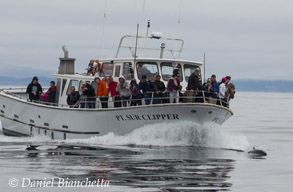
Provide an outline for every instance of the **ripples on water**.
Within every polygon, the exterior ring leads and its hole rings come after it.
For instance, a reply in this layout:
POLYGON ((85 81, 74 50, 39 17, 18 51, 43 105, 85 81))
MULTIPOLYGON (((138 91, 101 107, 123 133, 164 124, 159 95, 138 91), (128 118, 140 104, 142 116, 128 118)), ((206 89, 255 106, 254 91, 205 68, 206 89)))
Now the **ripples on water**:
MULTIPOLYGON (((206 191, 227 191, 232 184, 228 181, 230 172, 234 169, 234 161, 232 157, 242 152, 223 148, 246 148, 248 145, 246 138, 242 136, 236 137, 222 131, 217 127, 210 125, 203 127, 191 122, 185 122, 178 124, 163 124, 143 127, 125 136, 117 136, 111 133, 102 137, 96 137, 88 139, 78 139, 65 141, 52 141, 45 137, 40 136, 31 138, 17 138, 1 137, 1 151, 0 155, 1 167, 11 174, 16 173, 20 171, 21 175, 32 174, 33 178, 40 179, 54 177, 68 178, 70 180, 80 181, 86 178, 93 180, 102 179, 110 181, 110 187, 106 190, 113 191, 125 191, 124 187, 133 190, 140 191, 143 189, 147 191, 193 191, 197 190, 206 191), (27 151, 26 148, 29 144, 38 145, 37 151, 27 151)), ((1 182, 10 180, 4 177, 1 182)))

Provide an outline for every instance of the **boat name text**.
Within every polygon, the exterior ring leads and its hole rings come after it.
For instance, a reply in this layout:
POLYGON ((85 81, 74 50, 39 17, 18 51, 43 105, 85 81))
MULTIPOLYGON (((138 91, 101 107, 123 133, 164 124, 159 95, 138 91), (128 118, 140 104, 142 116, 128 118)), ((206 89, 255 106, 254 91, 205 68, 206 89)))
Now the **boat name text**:
POLYGON ((133 121, 150 120, 179 120, 179 115, 177 114, 156 114, 148 115, 150 114, 145 114, 143 115, 117 115, 115 116, 118 122, 119 121, 133 121))

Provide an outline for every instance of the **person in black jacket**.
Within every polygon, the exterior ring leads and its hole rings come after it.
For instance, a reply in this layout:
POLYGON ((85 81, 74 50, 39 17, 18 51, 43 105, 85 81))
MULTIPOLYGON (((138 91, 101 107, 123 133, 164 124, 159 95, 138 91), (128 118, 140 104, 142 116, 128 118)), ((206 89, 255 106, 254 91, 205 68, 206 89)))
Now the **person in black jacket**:
POLYGON ((96 106, 96 97, 95 99, 96 95, 95 90, 90 84, 85 82, 86 81, 82 81, 82 86, 83 96, 87 97, 86 98, 86 103, 87 103, 86 107, 89 108, 95 108, 96 106))
MULTIPOLYGON (((189 91, 188 95, 194 97, 192 96, 197 96, 200 89, 201 88, 200 83, 201 79, 200 81, 199 69, 197 67, 195 70, 190 76, 188 80, 187 92, 188 91, 189 91)), ((194 101, 194 99, 191 100, 194 101)), ((196 98, 195 100, 197 100, 196 98)))
POLYGON ((71 92, 68 96, 67 99, 67 103, 70 107, 71 108, 78 108, 78 104, 80 99, 80 95, 79 92, 75 91, 75 87, 73 85, 71 88, 71 92))
POLYGON ((161 81, 160 82, 161 77, 162 76, 158 75, 157 74, 156 79, 153 83, 154 91, 154 97, 153 104, 157 104, 166 103, 166 98, 165 99, 161 99, 162 97, 166 97, 166 90, 165 84, 161 81))
POLYGON ((38 101, 40 99, 40 95, 42 92, 42 88, 40 84, 38 83, 38 79, 37 77, 33 77, 32 81, 27 87, 26 93, 30 94, 29 95, 29 100, 32 101, 38 101))
POLYGON ((56 89, 55 82, 53 81, 50 82, 50 87, 47 92, 48 97, 47 102, 50 103, 55 103, 56 96, 56 92, 57 88, 56 89))
POLYGON ((151 100, 151 88, 150 83, 151 82, 147 81, 147 77, 146 75, 142 75, 142 78, 138 85, 140 90, 141 90, 145 99, 145 104, 148 105, 150 104, 151 100))

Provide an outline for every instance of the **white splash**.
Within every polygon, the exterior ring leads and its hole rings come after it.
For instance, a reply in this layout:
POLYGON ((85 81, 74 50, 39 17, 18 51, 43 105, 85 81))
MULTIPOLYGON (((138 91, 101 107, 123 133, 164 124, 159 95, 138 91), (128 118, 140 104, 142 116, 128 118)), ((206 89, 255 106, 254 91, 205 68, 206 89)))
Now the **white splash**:
POLYGON ((135 130, 127 135, 121 136, 110 133, 104 136, 94 137, 87 139, 72 139, 65 142, 68 143, 83 143, 93 145, 141 145, 164 146, 195 146, 202 147, 221 148, 243 150, 247 149, 250 146, 245 136, 239 136, 233 135, 225 131, 221 126, 214 124, 210 124, 200 125, 196 123, 192 122, 181 122, 179 123, 162 123, 151 125, 147 125, 141 128, 135 130))

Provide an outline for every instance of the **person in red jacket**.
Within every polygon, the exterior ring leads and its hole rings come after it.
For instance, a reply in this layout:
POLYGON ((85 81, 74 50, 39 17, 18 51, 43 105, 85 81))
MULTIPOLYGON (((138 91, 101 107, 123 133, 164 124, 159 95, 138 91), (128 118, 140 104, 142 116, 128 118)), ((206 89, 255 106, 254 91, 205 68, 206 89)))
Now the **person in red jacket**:
POLYGON ((102 108, 108 108, 108 89, 105 81, 102 80, 98 77, 97 76, 94 80, 97 84, 97 89, 96 96, 99 97, 102 105, 102 108))
POLYGON ((109 91, 111 95, 114 102, 114 107, 121 107, 121 100, 119 91, 116 91, 116 88, 118 84, 119 83, 113 80, 113 77, 109 77, 109 81, 108 85, 109 91))

